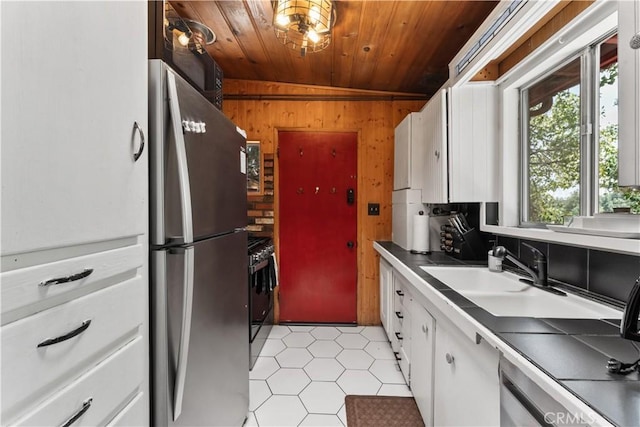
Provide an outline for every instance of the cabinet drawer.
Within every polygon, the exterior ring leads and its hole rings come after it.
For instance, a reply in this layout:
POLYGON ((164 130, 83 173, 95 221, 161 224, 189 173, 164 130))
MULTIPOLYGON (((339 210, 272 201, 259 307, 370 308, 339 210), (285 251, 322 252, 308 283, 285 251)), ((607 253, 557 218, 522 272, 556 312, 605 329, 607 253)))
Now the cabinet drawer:
POLYGON ((143 426, 149 425, 149 414, 148 403, 144 393, 140 391, 117 416, 106 425, 109 427, 120 427, 143 426))
POLYGON ((399 357, 400 355, 399 366, 407 385, 410 385, 410 357, 408 353, 408 347, 400 347, 399 357))
POLYGON ((123 280, 123 274, 129 272, 130 277, 135 276, 135 270, 142 266, 144 253, 142 245, 130 246, 67 259, 6 272, 0 275, 2 281, 1 296, 2 324, 6 324, 26 316, 64 302, 116 282, 123 280), (67 282, 49 284, 45 286, 41 285, 49 280, 70 278, 67 282), (86 275, 91 270, 90 274, 86 275))
POLYGON ((90 401, 88 408, 72 425, 76 426, 85 425, 89 426, 104 425, 110 420, 114 413, 125 407, 144 379, 144 373, 145 347, 141 336, 134 340, 100 363, 94 368, 67 386, 26 415, 11 425, 38 426, 45 426, 62 425, 80 411, 83 407, 83 403, 90 401))
POLYGON ((12 418, 27 407, 39 402, 55 391, 59 386, 76 378, 116 348, 134 337, 147 316, 146 289, 142 277, 137 277, 44 311, 2 327, 2 400, 1 404, 3 420, 12 418), (67 340, 52 345, 37 347, 45 340, 62 336, 76 329, 87 320, 91 321, 88 328, 81 333, 67 340))

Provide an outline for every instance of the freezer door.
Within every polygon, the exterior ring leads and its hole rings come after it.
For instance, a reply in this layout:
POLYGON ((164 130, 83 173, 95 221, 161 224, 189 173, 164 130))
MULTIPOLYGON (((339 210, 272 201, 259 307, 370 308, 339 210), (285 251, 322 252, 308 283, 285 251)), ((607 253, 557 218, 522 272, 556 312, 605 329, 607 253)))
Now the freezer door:
MULTIPOLYGON (((153 287, 154 369, 154 416, 153 425, 198 426, 221 426, 242 425, 248 411, 249 387, 248 366, 249 362, 247 258, 246 253, 247 239, 246 232, 242 231, 215 238, 203 240, 184 250, 172 250, 162 251, 161 262, 154 262, 165 270, 158 275, 166 277, 165 284, 155 282, 153 287), (190 249, 194 252, 194 274, 189 336, 187 349, 182 348, 184 325, 185 289, 185 257, 190 249), (179 364, 186 356, 187 360, 183 387, 179 383, 179 364), (174 420, 176 410, 175 401, 181 406, 179 416, 174 420)), ((158 271, 154 264, 154 272, 158 271)))
POLYGON ((150 65, 150 82, 153 86, 150 97, 150 103, 162 103, 162 108, 150 104, 150 118, 151 202, 152 210, 151 243, 155 245, 165 245, 176 241, 184 242, 182 202, 185 198, 181 191, 188 187, 190 194, 193 238, 197 240, 246 226, 246 174, 245 159, 246 139, 238 133, 234 124, 183 79, 172 71, 164 64, 152 61, 150 65), (173 73, 178 100, 172 104, 179 110, 174 121, 170 106, 167 73, 173 73), (176 144, 184 145, 187 161, 181 161, 180 150, 176 144), (180 172, 188 175, 188 186, 180 183, 180 172), (175 129, 171 122, 179 124, 180 129, 175 129))

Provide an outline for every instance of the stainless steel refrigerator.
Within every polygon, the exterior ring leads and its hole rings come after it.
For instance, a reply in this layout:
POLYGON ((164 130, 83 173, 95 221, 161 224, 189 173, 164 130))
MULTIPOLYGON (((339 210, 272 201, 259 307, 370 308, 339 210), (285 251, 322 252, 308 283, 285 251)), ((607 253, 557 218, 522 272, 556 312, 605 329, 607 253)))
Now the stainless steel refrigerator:
POLYGON ((245 138, 229 120, 197 91, 159 59, 149 62, 149 102, 150 128, 149 132, 151 219, 150 240, 151 251, 152 426, 191 426, 206 425, 241 426, 247 414, 249 399, 249 367, 248 316, 245 138))

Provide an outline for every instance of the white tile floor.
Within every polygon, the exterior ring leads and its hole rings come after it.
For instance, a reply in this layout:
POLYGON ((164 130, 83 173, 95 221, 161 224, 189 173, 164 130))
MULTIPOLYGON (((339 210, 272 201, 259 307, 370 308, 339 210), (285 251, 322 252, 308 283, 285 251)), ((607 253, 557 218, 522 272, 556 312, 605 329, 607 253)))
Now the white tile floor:
POLYGON ((245 426, 275 427, 296 426, 346 426, 346 415, 343 398, 348 394, 371 395, 411 396, 382 327, 283 326, 279 325, 274 327, 250 375, 250 411, 245 426))

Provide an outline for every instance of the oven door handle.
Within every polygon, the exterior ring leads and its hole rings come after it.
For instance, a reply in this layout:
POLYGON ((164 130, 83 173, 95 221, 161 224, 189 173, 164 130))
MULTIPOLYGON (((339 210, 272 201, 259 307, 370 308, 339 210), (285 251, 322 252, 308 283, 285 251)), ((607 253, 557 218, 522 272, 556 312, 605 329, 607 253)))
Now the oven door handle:
POLYGON ((255 265, 250 266, 249 269, 250 274, 253 274, 259 270, 266 267, 268 265, 269 261, 270 260, 266 259, 255 265))

